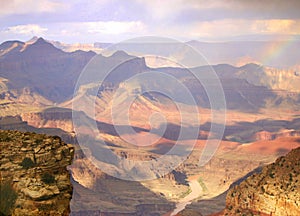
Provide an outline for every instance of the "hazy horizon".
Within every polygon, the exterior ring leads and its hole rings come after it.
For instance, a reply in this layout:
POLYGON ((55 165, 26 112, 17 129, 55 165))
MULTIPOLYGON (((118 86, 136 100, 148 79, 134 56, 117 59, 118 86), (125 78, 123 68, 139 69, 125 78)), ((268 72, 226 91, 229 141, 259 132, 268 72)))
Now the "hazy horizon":
POLYGON ((122 1, 92 0, 87 2, 79 0, 73 1, 42 0, 37 2, 33 0, 27 1, 16 0, 14 1, 2 0, 2 7, 0 11, 1 22, 0 27, 0 43, 9 40, 17 40, 26 41, 35 36, 66 43, 82 43, 109 42, 113 43, 140 36, 155 36, 168 37, 183 41, 197 40, 211 42, 245 40, 292 40, 300 36, 300 1, 295 0, 283 1, 239 1, 235 0, 227 1, 201 1, 194 0, 184 1, 180 0, 172 1, 156 1, 146 2, 139 0, 122 1))

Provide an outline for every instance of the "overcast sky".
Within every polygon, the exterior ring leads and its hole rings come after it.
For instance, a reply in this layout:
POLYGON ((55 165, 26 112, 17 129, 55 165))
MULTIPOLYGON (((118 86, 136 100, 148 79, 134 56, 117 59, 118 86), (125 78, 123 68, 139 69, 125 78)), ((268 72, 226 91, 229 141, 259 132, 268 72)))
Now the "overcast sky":
POLYGON ((234 40, 238 38, 249 39, 262 36, 296 35, 300 33, 300 0, 61 0, 0 0, 0 42, 15 39, 25 41, 34 36, 38 36, 69 43, 79 42, 83 43, 100 42, 116 42, 134 37, 154 35, 174 38, 185 41, 190 40, 220 41, 225 40, 234 40))

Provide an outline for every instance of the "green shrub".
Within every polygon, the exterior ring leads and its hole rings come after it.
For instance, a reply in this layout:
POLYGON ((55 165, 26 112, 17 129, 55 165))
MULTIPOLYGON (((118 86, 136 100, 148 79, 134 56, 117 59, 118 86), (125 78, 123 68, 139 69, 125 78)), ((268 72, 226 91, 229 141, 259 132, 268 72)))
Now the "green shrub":
POLYGON ((61 142, 61 138, 59 136, 55 135, 54 134, 53 139, 58 140, 60 141, 58 142, 61 142))
POLYGON ((35 140, 36 144, 38 144, 39 145, 43 143, 43 138, 38 138, 35 140))
POLYGON ((0 141, 3 142, 8 142, 12 141, 12 139, 9 135, 5 133, 1 133, 0 136, 0 141))
POLYGON ((29 158, 25 157, 21 163, 21 166, 26 169, 30 168, 35 166, 35 163, 30 159, 32 158, 29 158))
POLYGON ((40 211, 49 212, 52 210, 53 210, 54 207, 53 204, 40 204, 38 205, 37 206, 37 207, 40 211))
POLYGON ((44 183, 48 184, 51 184, 55 182, 55 177, 51 174, 47 172, 45 173, 43 173, 42 177, 41 175, 41 179, 44 183))
POLYGON ((205 184, 202 178, 200 176, 198 179, 198 182, 202 188, 203 191, 206 192, 208 191, 208 189, 205 184))
POLYGON ((9 182, 5 182, 0 184, 0 215, 11 215, 12 213, 12 209, 14 205, 17 198, 17 194, 14 190, 9 182))
POLYGON ((180 196, 180 198, 184 198, 185 197, 192 192, 191 188, 190 187, 186 190, 188 191, 183 192, 180 196))

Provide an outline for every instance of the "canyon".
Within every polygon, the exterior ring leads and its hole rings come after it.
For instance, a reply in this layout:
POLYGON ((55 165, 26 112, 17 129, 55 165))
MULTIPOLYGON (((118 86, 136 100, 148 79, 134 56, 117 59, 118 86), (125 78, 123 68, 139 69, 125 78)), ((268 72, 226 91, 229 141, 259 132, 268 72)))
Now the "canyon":
MULTIPOLYGON (((85 215, 191 215, 208 215, 225 210, 230 214, 240 208, 241 199, 249 193, 243 188, 252 186, 254 191, 256 186, 242 183, 240 187, 234 185, 262 168, 261 176, 269 172, 264 167, 300 145, 299 76, 291 69, 279 69, 261 66, 253 63, 235 67, 227 64, 194 67, 194 71, 205 76, 206 72, 212 68, 216 73, 222 85, 226 102, 226 124, 220 140, 211 139, 211 144, 219 144, 208 163, 200 166, 198 162, 207 146, 207 140, 215 135, 211 130, 212 125, 216 126, 220 122, 212 122, 211 106, 205 87, 192 76, 188 69, 176 67, 155 68, 156 72, 172 76, 184 84, 195 99, 196 105, 185 103, 184 98, 179 97, 175 100, 157 92, 142 92, 154 86, 165 86, 161 79, 150 84, 146 82, 125 82, 128 78, 152 71, 145 58, 137 57, 123 51, 118 51, 110 56, 102 56, 90 51, 79 51, 67 52, 57 48, 64 45, 55 46, 42 38, 37 38, 30 42, 10 41, 0 44, 0 130, 18 130, 28 134, 17 132, 7 132, 17 137, 33 137, 33 140, 42 137, 45 142, 30 142, 24 156, 12 156, 21 146, 12 146, 13 141, 3 143, 14 153, 7 153, 15 160, 14 165, 7 161, 7 156, 0 156, 4 166, 20 171, 20 178, 27 175, 31 182, 15 181, 12 185, 22 199, 16 202, 30 206, 40 205, 40 199, 63 199, 58 192, 66 193, 61 204, 66 206, 69 201, 71 212, 57 208, 58 214, 85 215), (115 177, 117 171, 105 170, 105 165, 110 165, 105 152, 111 152, 123 160, 129 160, 134 164, 157 161, 175 146, 179 146, 180 153, 191 151, 184 161, 164 175, 149 167, 135 166, 133 170, 155 178, 149 180, 135 181, 115 177), (53 157, 43 155, 50 164, 46 171, 58 169, 53 185, 48 186, 41 182, 41 177, 44 170, 43 164, 24 171, 18 164, 24 157, 37 158, 34 148, 49 148, 50 142, 54 149, 49 149, 53 157), (97 128, 97 135, 105 144, 105 148, 100 145, 88 145, 88 124, 93 121, 97 128), (76 83, 82 71, 91 59, 97 59, 99 65, 90 78, 76 83), (121 129, 131 127, 134 131, 119 133, 111 115, 112 111, 121 117, 129 114, 130 120, 127 125, 119 125, 121 129), (114 69, 99 87, 97 73, 109 69, 114 69), (59 185, 60 179, 67 185, 69 178, 73 186, 73 194, 70 202, 71 190, 59 185), (79 128, 87 135, 80 144, 77 126, 74 121, 79 121, 79 128), (183 125, 178 104, 187 111, 184 116, 186 120, 183 125), (197 131, 196 136, 191 133, 186 133, 184 138, 179 139, 181 130, 188 131, 197 131), (124 98, 138 94, 130 106, 124 98), (231 199, 225 193, 232 194, 233 187, 238 195, 231 199), (154 116, 158 113, 166 118, 164 122, 154 116), (61 151, 69 151, 64 159, 59 156, 61 151), (61 137, 52 138, 45 135, 36 135, 31 132, 61 137), (196 122, 195 109, 200 117, 196 122), (48 191, 55 191, 50 196, 48 191), (97 160, 103 164, 99 167, 97 160), (96 158, 98 151, 101 157, 96 158), (163 134, 159 132, 164 128, 163 134), (31 197, 28 202, 26 197, 31 197)), ((181 90, 171 83, 165 87, 175 95, 181 95, 181 90)), ((168 154, 168 161, 177 160, 181 154, 168 154)), ((14 214, 31 214, 24 209, 17 207, 14 214)), ((2 178, 8 179, 12 176, 7 172, 1 170, 2 178)), ((32 214, 41 213, 48 206, 41 206, 40 210, 32 214)), ((167 161, 158 168, 168 168, 167 161)), ((264 207, 253 207, 254 211, 264 207)), ((221 108, 213 111, 221 112, 221 108)), ((264 199, 264 194, 259 199, 264 199)))

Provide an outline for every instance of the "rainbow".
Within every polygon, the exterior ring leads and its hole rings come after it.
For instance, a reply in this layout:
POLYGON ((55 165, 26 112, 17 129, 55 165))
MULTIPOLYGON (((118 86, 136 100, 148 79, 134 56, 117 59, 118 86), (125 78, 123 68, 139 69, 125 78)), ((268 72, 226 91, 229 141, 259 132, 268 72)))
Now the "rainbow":
POLYGON ((277 59, 283 54, 287 55, 287 53, 285 53, 289 47, 294 46, 292 45, 296 42, 299 42, 299 38, 296 36, 300 36, 298 35, 292 35, 285 39, 274 40, 273 42, 267 43, 267 46, 263 48, 263 50, 260 57, 260 62, 261 62, 263 66, 268 66, 273 60, 277 59))

